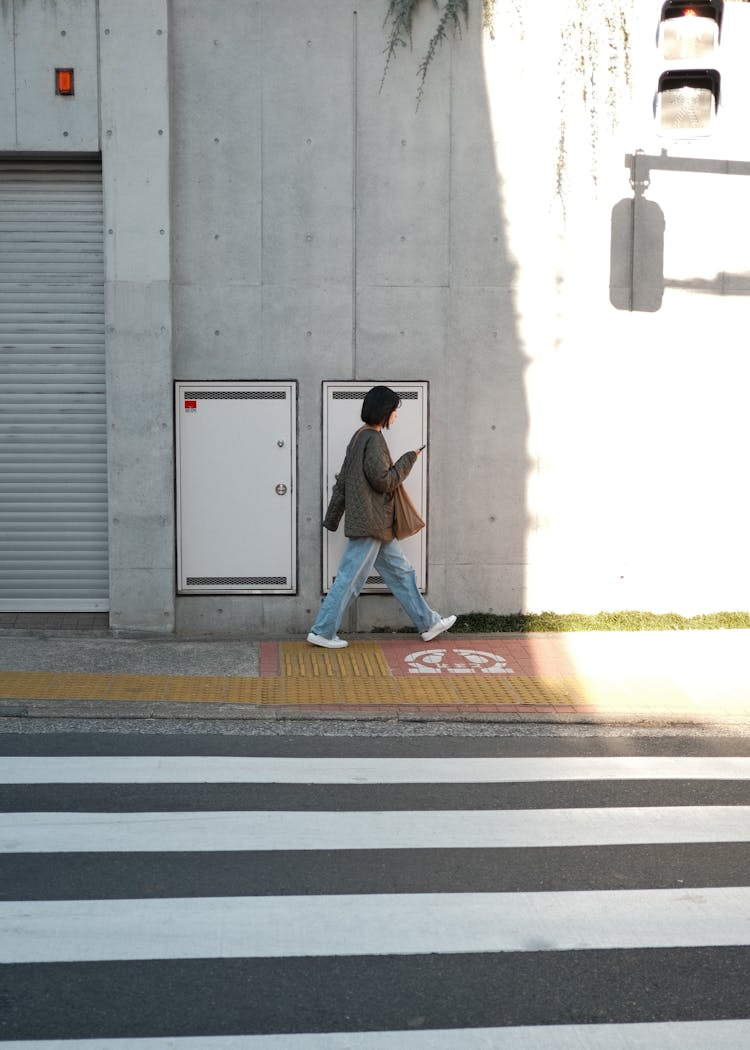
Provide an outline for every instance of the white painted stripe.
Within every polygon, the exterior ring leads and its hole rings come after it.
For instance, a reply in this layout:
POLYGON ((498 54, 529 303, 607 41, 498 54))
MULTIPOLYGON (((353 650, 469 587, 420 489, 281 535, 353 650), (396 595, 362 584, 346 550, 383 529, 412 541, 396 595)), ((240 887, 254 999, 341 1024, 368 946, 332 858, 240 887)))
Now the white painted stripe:
POLYGON ((750 1045, 750 1021, 742 1020, 625 1024, 570 1025, 411 1031, 392 1031, 349 1033, 289 1034, 223 1036, 23 1041, 3 1042, 3 1050, 739 1050, 750 1045))
POLYGON ((0 853, 234 851, 447 848, 539 847, 702 842, 750 842, 750 806, 709 807, 629 807, 534 810, 404 811, 256 811, 110 813, 28 812, 0 814, 0 853))
POLYGON ((750 757, 630 757, 480 758, 284 758, 217 756, 95 756, 53 757, 0 757, 0 784, 54 783, 284 783, 288 784, 485 783, 597 780, 670 779, 750 780, 750 757))
POLYGON ((0 902, 0 963, 197 958, 278 957, 485 952, 733 946, 750 944, 750 887, 582 892, 414 894, 0 902))

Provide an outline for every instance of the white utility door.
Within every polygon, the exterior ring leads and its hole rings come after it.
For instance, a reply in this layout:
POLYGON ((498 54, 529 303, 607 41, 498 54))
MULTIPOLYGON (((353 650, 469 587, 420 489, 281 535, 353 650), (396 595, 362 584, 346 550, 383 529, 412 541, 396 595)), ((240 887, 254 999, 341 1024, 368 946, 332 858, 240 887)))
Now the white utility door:
MULTIPOLYGON (((354 432, 362 425, 360 414, 364 395, 375 385, 388 385, 402 398, 397 420, 391 429, 383 432, 394 462, 406 451, 419 448, 428 441, 428 382, 402 382, 382 380, 367 382, 323 382, 323 464, 324 474, 323 497, 323 514, 326 508, 349 441, 354 432)), ((323 550, 323 589, 327 592, 333 581, 346 540, 343 519, 336 534, 324 529, 323 550)), ((418 460, 405 482, 405 486, 423 518, 427 521, 427 488, 428 446, 418 460)), ((412 538, 402 541, 404 552, 415 568, 420 589, 426 590, 427 544, 426 528, 412 538)), ((372 575, 363 589, 365 593, 388 592, 380 576, 372 575)))
POLYGON ((176 388, 178 576, 180 593, 296 593, 296 383, 220 383, 178 382, 176 388))

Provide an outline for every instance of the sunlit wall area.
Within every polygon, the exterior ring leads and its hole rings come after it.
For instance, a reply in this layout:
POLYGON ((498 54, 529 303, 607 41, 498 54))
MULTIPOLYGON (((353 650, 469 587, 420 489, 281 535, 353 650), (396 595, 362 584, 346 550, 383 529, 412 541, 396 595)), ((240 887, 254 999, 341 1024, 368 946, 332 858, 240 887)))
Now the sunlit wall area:
POLYGON ((525 384, 529 414, 528 543, 527 606, 529 610, 674 609, 685 613, 747 607, 750 564, 743 539, 750 524, 750 501, 743 481, 749 437, 743 403, 750 376, 747 333, 750 304, 750 217, 746 206, 750 153, 741 109, 748 94, 744 71, 750 35, 750 8, 740 3, 725 4, 720 46, 711 62, 720 68, 723 90, 711 135, 674 138, 659 133, 653 110, 663 58, 658 39, 662 5, 602 1, 554 5, 495 5, 495 40, 484 40, 484 57, 498 168, 508 225, 508 247, 517 264, 516 307, 519 343, 529 362, 525 384))

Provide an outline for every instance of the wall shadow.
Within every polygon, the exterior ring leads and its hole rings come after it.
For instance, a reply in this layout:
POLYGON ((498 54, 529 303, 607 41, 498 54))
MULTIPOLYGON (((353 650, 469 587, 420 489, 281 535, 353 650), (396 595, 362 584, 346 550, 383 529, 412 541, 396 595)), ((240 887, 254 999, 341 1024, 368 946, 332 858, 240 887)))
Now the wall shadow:
MULTIPOLYGON (((448 350, 452 432, 459 438, 460 456, 454 459, 447 498, 453 501, 448 579, 460 576, 464 552, 471 567, 474 602, 465 597, 460 611, 511 613, 528 610, 528 539, 532 521, 529 510, 529 476, 535 468, 529 453, 530 410, 525 377, 530 360, 523 341, 520 299, 520 265, 511 245, 511 228, 502 161, 505 156, 514 168, 518 158, 501 147, 512 136, 503 125, 505 103, 498 104, 492 69, 486 66, 486 34, 476 17, 461 38, 454 41, 452 59, 451 223, 452 237, 451 282, 451 340, 448 350), (462 508, 470 508, 468 523, 462 508)), ((509 21, 496 31, 512 32, 509 21)))
MULTIPOLYGON (((529 413, 525 385, 526 360, 516 308, 518 268, 509 244, 509 225, 496 150, 497 136, 488 91, 481 20, 473 17, 460 35, 446 41, 429 71, 419 111, 404 114, 404 99, 415 100, 415 68, 434 21, 426 7, 415 24, 414 51, 391 63, 380 96, 374 94, 373 72, 382 74, 381 62, 373 69, 360 44, 357 269, 357 367, 364 377, 375 373, 430 382, 428 550, 428 603, 442 613, 515 613, 526 608, 529 455, 528 450, 529 413), (377 193, 389 212, 374 222, 372 195, 377 193), (383 234, 394 228, 389 258, 383 258, 383 234), (380 159, 372 145, 382 140, 380 159)), ((382 599, 362 597, 353 624, 360 629, 399 623, 400 610, 382 599)))

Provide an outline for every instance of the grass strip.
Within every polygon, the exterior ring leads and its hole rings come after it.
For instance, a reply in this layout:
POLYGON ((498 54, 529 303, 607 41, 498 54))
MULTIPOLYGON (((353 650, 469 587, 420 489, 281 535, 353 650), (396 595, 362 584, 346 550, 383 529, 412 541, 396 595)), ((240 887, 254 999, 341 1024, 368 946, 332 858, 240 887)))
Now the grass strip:
POLYGON ((687 617, 674 613, 656 613, 641 611, 626 610, 593 614, 568 613, 560 614, 550 612, 532 613, 500 614, 473 612, 460 615, 453 629, 453 633, 506 633, 606 631, 661 631, 684 630, 710 630, 750 628, 750 612, 718 612, 687 617))

